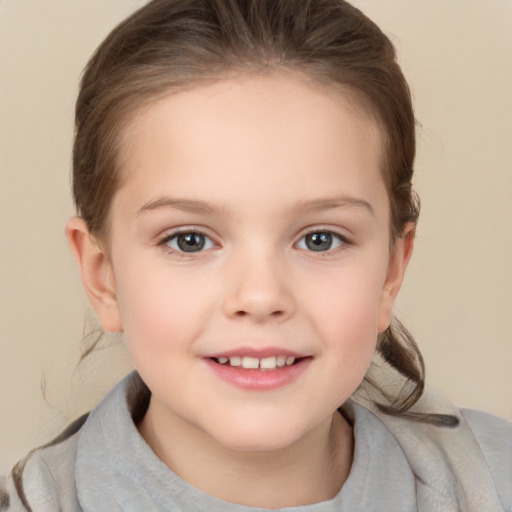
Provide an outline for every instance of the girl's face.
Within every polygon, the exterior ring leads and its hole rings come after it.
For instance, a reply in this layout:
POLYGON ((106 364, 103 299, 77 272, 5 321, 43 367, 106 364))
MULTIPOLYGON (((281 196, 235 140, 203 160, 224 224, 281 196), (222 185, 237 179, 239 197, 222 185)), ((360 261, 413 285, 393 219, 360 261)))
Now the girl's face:
POLYGON ((390 253, 389 204, 381 172, 381 138, 377 125, 342 94, 319 91, 290 76, 274 75, 231 79, 173 94, 152 104, 130 122, 123 136, 123 183, 113 199, 110 221, 110 259, 98 265, 97 279, 103 287, 92 300, 103 324, 108 330, 123 330, 134 364, 153 394, 147 415, 163 430, 190 432, 216 445, 239 450, 270 450, 289 446, 330 423, 334 412, 360 384, 370 363, 378 334, 389 325, 393 301, 398 291, 412 246, 408 239, 399 240, 390 253))

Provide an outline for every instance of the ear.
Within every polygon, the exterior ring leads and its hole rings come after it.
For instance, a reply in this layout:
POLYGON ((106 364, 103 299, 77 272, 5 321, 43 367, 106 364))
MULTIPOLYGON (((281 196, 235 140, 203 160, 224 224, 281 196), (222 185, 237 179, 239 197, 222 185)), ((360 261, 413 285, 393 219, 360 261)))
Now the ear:
POLYGON ((390 324, 393 312, 393 306, 404 278, 405 272, 413 251, 415 232, 415 224, 410 222, 406 227, 402 236, 396 240, 392 251, 390 255, 386 279, 382 291, 379 315, 378 332, 383 332, 390 324))
POLYGON ((74 257, 77 263, 85 290, 103 328, 110 332, 117 332, 122 330, 122 325, 116 291, 115 281, 111 263, 105 251, 91 234, 84 220, 78 217, 74 217, 66 224, 66 236, 74 257))

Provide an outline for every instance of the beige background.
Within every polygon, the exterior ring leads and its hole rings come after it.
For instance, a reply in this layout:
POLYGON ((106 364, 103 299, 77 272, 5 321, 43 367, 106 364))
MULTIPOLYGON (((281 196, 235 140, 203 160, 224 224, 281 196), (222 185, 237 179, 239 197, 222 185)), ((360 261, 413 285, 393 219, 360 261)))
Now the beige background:
MULTIPOLYGON (((420 143, 416 185, 424 203, 415 254, 396 312, 418 338, 427 363, 428 381, 460 404, 489 411, 512 419, 512 35, 512 0, 360 0, 355 3, 375 19, 394 40, 416 101, 420 143)), ((77 365, 87 305, 62 230, 73 210, 69 190, 69 178, 73 104, 79 76, 86 59, 112 26, 142 1, 122 0, 0 0, 0 472, 4 472, 26 450, 52 436, 67 422, 93 406, 130 366, 121 344, 98 352, 81 365, 77 365)))

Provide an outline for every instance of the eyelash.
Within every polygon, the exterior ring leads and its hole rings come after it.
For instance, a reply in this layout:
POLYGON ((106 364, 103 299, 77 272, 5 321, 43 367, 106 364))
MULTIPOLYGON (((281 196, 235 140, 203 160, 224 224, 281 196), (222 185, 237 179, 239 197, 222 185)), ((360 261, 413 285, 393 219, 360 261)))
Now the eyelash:
POLYGON ((352 242, 345 236, 337 232, 330 229, 324 228, 316 228, 310 230, 303 234, 295 246, 302 250, 315 254, 319 256, 327 256, 337 252, 352 245, 352 242), (336 247, 323 250, 316 251, 307 247, 298 247, 302 242, 307 243, 307 237, 314 235, 328 235, 331 239, 332 244, 336 239, 339 243, 336 247))
POLYGON ((206 247, 208 249, 213 248, 215 244, 209 236, 202 231, 191 228, 189 229, 181 229, 167 234, 157 242, 157 245, 167 252, 171 252, 176 255, 186 258, 202 252, 206 249, 202 246, 199 251, 188 251, 182 250, 178 247, 175 248, 170 246, 169 243, 174 240, 178 240, 179 235, 192 235, 204 237, 205 245, 211 244, 211 247, 206 247))
MULTIPOLYGON (((181 257, 191 257, 214 247, 215 243, 212 238, 202 231, 197 229, 189 228, 191 229, 181 229, 167 234, 158 241, 157 245, 166 251, 171 252, 181 257), (204 245, 200 247, 198 251, 189 251, 183 250, 178 247, 172 247, 168 244, 174 240, 178 240, 179 235, 193 235, 203 237, 204 241, 204 245)), ((337 251, 352 245, 351 241, 341 234, 329 229, 317 228, 304 233, 294 247, 321 256, 332 254, 337 251), (329 235, 331 244, 336 240, 340 243, 335 247, 316 251, 307 247, 298 247, 303 241, 306 244, 307 237, 315 235, 329 235)))

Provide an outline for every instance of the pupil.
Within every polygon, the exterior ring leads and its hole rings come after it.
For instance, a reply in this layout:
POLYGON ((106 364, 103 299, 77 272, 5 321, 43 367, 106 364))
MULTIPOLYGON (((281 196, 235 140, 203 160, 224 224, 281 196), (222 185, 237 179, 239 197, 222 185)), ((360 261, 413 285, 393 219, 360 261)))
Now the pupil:
POLYGON ((329 250, 332 244, 332 235, 329 233, 313 233, 306 236, 306 244, 309 249, 313 251, 322 251, 329 250))
POLYGON ((178 236, 177 242, 180 249, 184 252, 195 252, 199 251, 204 247, 205 243, 204 236, 196 233, 186 233, 178 236))

